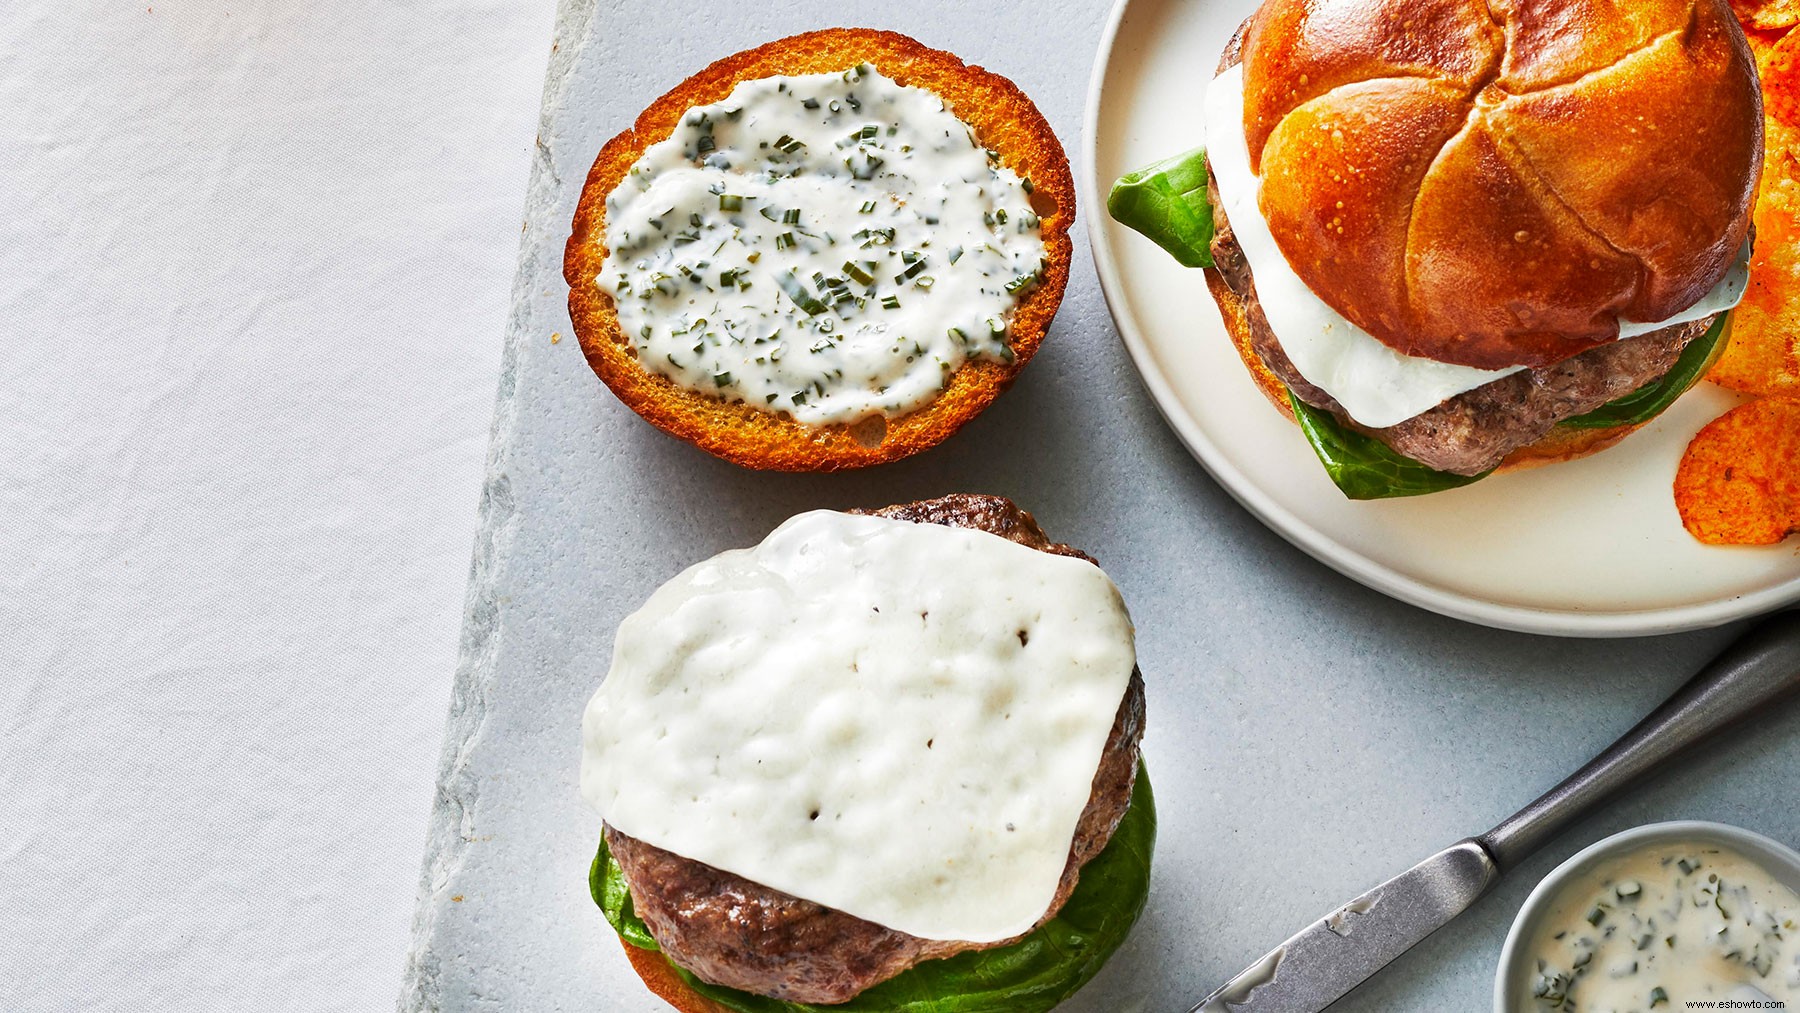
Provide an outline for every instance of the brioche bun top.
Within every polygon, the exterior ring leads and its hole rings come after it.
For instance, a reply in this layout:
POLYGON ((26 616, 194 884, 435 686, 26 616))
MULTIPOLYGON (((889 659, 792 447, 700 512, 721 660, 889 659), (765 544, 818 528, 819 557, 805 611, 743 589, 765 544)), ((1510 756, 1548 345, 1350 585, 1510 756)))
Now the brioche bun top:
POLYGON ((1752 54, 1725 0, 1266 0, 1243 35, 1246 140, 1261 183, 1259 205, 1291 266, 1313 291, 1363 329, 1402 353, 1484 368, 1549 365, 1617 337, 1619 320, 1660 321, 1690 306, 1722 279, 1747 235, 1762 158, 1761 99, 1752 54))

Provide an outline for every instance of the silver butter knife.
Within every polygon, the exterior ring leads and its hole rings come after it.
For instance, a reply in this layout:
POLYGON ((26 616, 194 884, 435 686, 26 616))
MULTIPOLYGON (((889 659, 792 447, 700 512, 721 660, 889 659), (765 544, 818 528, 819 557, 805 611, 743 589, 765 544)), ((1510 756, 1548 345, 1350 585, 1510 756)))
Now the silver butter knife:
POLYGON ((1789 611, 1764 620, 1719 655, 1656 710, 1572 776, 1485 834, 1461 841, 1342 906, 1281 944, 1193 1007, 1188 1013, 1319 1013, 1469 907, 1513 867, 1605 799, 1692 744, 1800 690, 1800 612, 1789 611))

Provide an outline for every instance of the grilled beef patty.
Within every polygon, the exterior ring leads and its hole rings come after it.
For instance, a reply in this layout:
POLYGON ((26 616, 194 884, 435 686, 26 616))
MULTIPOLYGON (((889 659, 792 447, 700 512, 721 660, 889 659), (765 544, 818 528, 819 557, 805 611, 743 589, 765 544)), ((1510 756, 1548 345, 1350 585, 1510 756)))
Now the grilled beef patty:
POLYGON ((1685 346, 1705 333, 1713 319, 1709 317, 1603 345, 1547 367, 1514 373, 1449 399, 1419 415, 1382 430, 1357 424, 1329 394, 1308 382, 1291 363, 1266 321, 1247 265, 1213 191, 1216 232, 1211 246, 1216 266, 1233 292, 1244 302, 1254 350, 1269 369, 1305 403, 1328 411, 1348 427, 1376 438, 1399 453, 1440 471, 1473 476, 1496 467, 1513 451, 1544 439, 1557 423, 1594 410, 1661 378, 1673 367, 1685 346))
MULTIPOLYGON (((670 960, 708 982, 788 1001, 827 1004, 840 1003, 924 960, 939 959, 969 950, 999 947, 1015 940, 984 944, 921 939, 767 887, 639 841, 606 826, 604 836, 629 885, 635 909, 670 960)), ((1135 778, 1144 719, 1144 690, 1140 674, 1134 670, 1095 774, 1090 798, 1079 820, 1059 887, 1043 921, 1059 911, 1076 885, 1081 868, 1105 847, 1126 811, 1135 778)), ((876 516, 984 530, 1040 551, 1092 560, 1078 550, 1049 541, 1030 515, 1002 497, 962 494, 872 511, 876 516)))
MULTIPOLYGON (((1685 346, 1705 333, 1714 318, 1676 325, 1595 348, 1550 366, 1517 372, 1449 399, 1423 413, 1388 428, 1375 429, 1357 424, 1329 394, 1308 382, 1287 357, 1260 307, 1250 269, 1225 215, 1209 165, 1208 186, 1216 229, 1211 248, 1216 268, 1234 294, 1243 302, 1253 349, 1266 366, 1303 402, 1327 411, 1350 428, 1376 438, 1399 453, 1440 471, 1475 476, 1498 466, 1511 452, 1543 440, 1560 421, 1585 414, 1661 378, 1672 368, 1685 346)), ((1227 47, 1219 67, 1220 73, 1239 62, 1240 33, 1227 47)))

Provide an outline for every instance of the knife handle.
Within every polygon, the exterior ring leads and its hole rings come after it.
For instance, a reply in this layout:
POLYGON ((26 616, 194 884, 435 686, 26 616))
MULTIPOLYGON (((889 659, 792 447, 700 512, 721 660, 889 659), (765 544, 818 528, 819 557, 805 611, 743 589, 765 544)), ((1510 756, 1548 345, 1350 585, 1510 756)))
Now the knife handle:
POLYGON ((1800 611, 1785 611, 1760 622, 1722 652, 1656 710, 1573 775, 1478 839, 1502 870, 1511 869, 1592 808, 1688 746, 1800 690, 1800 611))

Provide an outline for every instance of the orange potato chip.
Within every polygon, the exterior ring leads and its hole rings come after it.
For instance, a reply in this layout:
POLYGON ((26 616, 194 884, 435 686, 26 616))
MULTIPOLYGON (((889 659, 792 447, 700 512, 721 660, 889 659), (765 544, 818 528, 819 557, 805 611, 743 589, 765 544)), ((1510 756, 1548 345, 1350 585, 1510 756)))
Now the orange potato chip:
POLYGON ((1756 230, 1755 249, 1751 262, 1749 288, 1733 316, 1731 341, 1708 376, 1715 383, 1750 394, 1800 396, 1800 179, 1800 164, 1790 152, 1782 158, 1782 176, 1776 177, 1765 171, 1764 188, 1753 215, 1756 230))
POLYGON ((1800 395, 1800 30, 1786 34, 1778 43, 1757 49, 1765 97, 1766 154, 1761 188, 1753 216, 1756 238, 1749 288, 1734 316, 1732 341, 1708 377, 1718 384, 1756 395, 1800 395))
POLYGON ((1765 545, 1777 543, 1800 529, 1800 400, 1773 398, 1750 402, 1733 409, 1704 427, 1690 443, 1679 464, 1674 484, 1676 505, 1687 531, 1701 542, 1717 545, 1765 545))
POLYGON ((1765 191, 1755 211, 1756 247, 1751 261, 1749 288, 1733 316, 1731 341, 1708 376, 1715 383, 1750 394, 1800 396, 1800 183, 1792 178, 1772 180, 1765 176, 1765 191))
POLYGON ((1800 22, 1800 3, 1795 0, 1731 0, 1731 4, 1738 19, 1748 28, 1766 31, 1790 27, 1800 22))
POLYGON ((1790 32, 1778 37, 1766 37, 1753 34, 1749 36, 1758 66, 1765 103, 1765 117, 1775 123, 1791 127, 1800 126, 1800 33, 1790 32))

